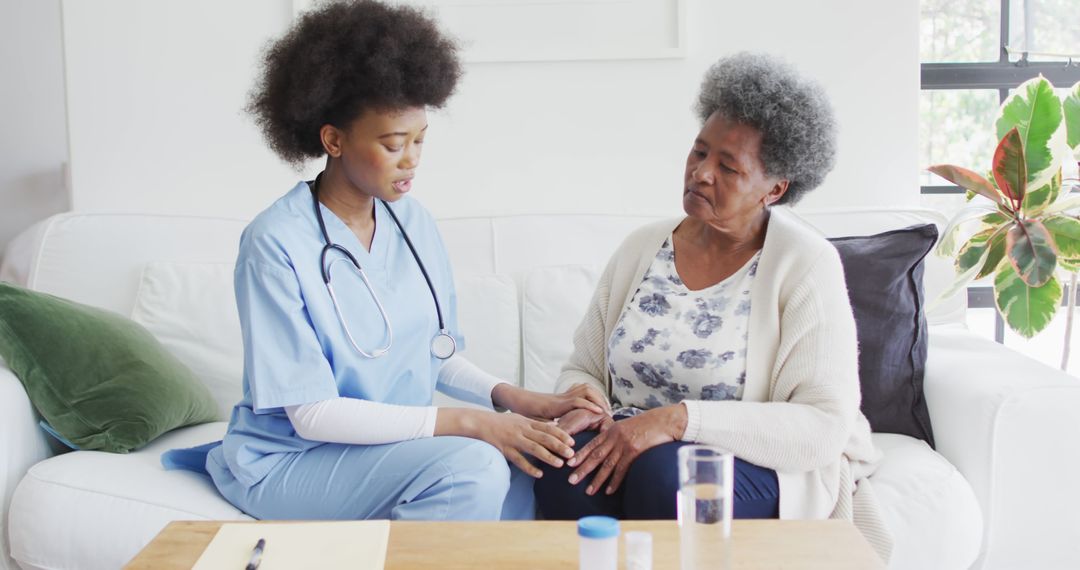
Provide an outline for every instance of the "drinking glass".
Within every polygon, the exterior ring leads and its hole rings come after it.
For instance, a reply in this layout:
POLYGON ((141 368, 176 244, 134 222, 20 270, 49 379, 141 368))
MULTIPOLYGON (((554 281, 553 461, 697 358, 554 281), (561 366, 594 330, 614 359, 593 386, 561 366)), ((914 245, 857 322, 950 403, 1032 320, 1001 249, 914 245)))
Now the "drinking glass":
POLYGON ((731 526, 733 507, 734 455, 716 447, 701 445, 687 445, 678 450, 679 487, 677 508, 680 533, 681 570, 731 569, 731 526))

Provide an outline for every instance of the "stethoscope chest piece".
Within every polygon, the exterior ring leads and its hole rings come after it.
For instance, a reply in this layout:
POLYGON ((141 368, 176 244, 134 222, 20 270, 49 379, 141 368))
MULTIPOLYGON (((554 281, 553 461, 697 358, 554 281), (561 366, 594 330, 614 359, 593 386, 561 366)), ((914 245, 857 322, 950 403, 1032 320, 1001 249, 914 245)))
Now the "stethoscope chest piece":
POLYGON ((443 360, 449 359, 456 351, 456 342, 446 329, 442 329, 432 340, 431 345, 431 352, 433 356, 443 360))

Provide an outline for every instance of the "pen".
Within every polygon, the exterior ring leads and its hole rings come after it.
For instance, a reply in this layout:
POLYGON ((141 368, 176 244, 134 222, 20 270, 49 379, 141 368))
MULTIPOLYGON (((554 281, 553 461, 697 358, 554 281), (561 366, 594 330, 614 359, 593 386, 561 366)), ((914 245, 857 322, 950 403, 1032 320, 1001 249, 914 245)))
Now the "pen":
POLYGON ((245 570, 257 570, 261 562, 261 559, 265 545, 265 539, 260 538, 253 549, 251 556, 245 570))

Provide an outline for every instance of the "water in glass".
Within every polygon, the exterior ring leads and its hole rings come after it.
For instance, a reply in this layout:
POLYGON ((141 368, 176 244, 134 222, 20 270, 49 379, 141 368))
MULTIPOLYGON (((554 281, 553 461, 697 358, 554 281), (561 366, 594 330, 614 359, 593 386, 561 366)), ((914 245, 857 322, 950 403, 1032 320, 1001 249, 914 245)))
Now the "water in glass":
POLYGON ((733 456, 717 448, 706 446, 685 446, 679 450, 679 468, 680 482, 677 508, 680 531, 681 570, 726 569, 731 568, 731 546, 730 541, 732 512, 733 456))

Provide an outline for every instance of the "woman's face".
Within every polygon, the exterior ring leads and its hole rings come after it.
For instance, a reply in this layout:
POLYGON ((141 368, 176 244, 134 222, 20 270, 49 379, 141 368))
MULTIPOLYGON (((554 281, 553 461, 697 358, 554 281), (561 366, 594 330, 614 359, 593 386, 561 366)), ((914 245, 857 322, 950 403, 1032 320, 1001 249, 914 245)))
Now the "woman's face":
POLYGON ((745 224, 758 216, 766 206, 776 201, 786 192, 788 181, 767 175, 760 157, 762 134, 754 128, 734 122, 715 112, 708 118, 694 142, 687 159, 684 184, 683 205, 687 215, 710 224, 729 227, 745 224))
POLYGON ((367 110, 343 130, 336 129, 336 139, 327 144, 329 154, 339 156, 344 174, 352 186, 366 195, 388 201, 395 201, 410 190, 413 177, 420 161, 423 139, 428 125, 426 111, 423 107, 411 107, 405 109, 390 111, 367 110))

